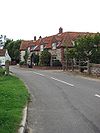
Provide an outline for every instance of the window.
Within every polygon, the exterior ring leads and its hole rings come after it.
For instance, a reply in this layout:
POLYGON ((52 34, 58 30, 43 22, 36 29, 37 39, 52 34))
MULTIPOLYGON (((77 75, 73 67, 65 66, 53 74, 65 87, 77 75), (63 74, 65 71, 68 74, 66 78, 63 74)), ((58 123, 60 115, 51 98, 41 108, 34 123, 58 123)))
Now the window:
POLYGON ((52 49, 56 49, 56 43, 52 43, 52 49))
POLYGON ((43 45, 40 45, 40 51, 43 51, 43 45))
POLYGON ((53 55, 52 58, 52 60, 56 60, 56 55, 53 55))
POLYGON ((75 46, 75 42, 73 40, 72 42, 73 46, 75 46))

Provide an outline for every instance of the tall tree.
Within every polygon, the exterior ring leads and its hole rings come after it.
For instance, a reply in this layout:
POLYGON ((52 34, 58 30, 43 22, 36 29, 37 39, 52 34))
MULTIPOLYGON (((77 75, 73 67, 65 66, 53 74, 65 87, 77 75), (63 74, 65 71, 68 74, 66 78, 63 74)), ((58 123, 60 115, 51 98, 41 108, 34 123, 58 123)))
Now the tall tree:
POLYGON ((20 52, 19 47, 20 49, 21 40, 14 41, 10 39, 8 39, 5 43, 4 49, 5 47, 7 49, 12 61, 17 61, 15 62, 19 63, 20 57, 20 52))
POLYGON ((91 61, 93 63, 100 63, 100 35, 98 32, 97 34, 87 35, 83 36, 79 38, 75 41, 75 48, 77 52, 77 58, 80 60, 87 60, 87 59, 91 61))

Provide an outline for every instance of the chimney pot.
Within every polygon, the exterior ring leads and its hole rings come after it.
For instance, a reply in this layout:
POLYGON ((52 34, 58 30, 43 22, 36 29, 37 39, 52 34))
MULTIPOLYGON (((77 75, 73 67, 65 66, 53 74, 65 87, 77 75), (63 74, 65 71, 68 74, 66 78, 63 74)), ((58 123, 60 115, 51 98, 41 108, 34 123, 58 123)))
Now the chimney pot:
POLYGON ((40 35, 39 39, 43 38, 41 37, 40 35))
POLYGON ((34 41, 36 41, 36 36, 34 36, 34 41))
POLYGON ((63 33, 63 28, 61 26, 59 29, 59 34, 63 33))

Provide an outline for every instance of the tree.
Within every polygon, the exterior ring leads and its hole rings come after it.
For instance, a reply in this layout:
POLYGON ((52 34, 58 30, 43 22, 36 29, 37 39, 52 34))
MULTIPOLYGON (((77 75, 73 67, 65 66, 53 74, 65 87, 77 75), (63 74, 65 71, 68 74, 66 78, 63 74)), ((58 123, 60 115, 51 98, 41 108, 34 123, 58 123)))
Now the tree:
POLYGON ((100 63, 100 46, 99 48, 100 40, 100 35, 98 32, 97 34, 87 35, 83 36, 79 38, 75 41, 75 47, 77 54, 77 59, 82 60, 88 60, 93 63, 100 63), (97 62, 98 57, 99 59, 97 62))
POLYGON ((51 54, 52 53, 48 52, 48 50, 45 50, 41 52, 40 59, 40 65, 46 66, 50 66, 51 54))
POLYGON ((19 47, 20 49, 21 40, 14 41, 10 39, 8 39, 5 43, 4 49, 5 47, 7 49, 12 61, 17 61, 15 62, 19 63, 20 57, 20 52, 19 47))
POLYGON ((39 55, 37 53, 37 56, 34 52, 32 55, 32 60, 37 66, 39 62, 39 55))
POLYGON ((75 48, 73 48, 65 50, 65 59, 72 59, 76 58, 77 55, 76 50, 75 48))
POLYGON ((79 38, 75 41, 75 46, 77 53, 77 58, 80 60, 88 60, 89 59, 90 60, 91 59, 91 55, 93 54, 94 43, 93 36, 89 35, 85 35, 87 36, 83 36, 79 38))

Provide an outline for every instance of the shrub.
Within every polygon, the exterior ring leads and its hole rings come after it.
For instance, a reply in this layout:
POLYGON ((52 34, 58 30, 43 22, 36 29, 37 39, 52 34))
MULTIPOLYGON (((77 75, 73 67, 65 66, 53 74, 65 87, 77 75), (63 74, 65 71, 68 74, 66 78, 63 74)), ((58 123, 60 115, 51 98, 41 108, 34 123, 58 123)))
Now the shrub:
POLYGON ((24 61, 20 61, 19 64, 20 65, 24 65, 26 63, 24 61))
POLYGON ((0 76, 6 75, 5 74, 5 68, 4 70, 1 66, 0 69, 0 76))
POLYGON ((62 66, 61 62, 59 60, 55 60, 52 62, 52 66, 62 66))
POLYGON ((40 59, 39 65, 40 64, 42 66, 50 66, 51 53, 49 52, 47 52, 49 51, 45 49, 45 50, 41 52, 40 59))

